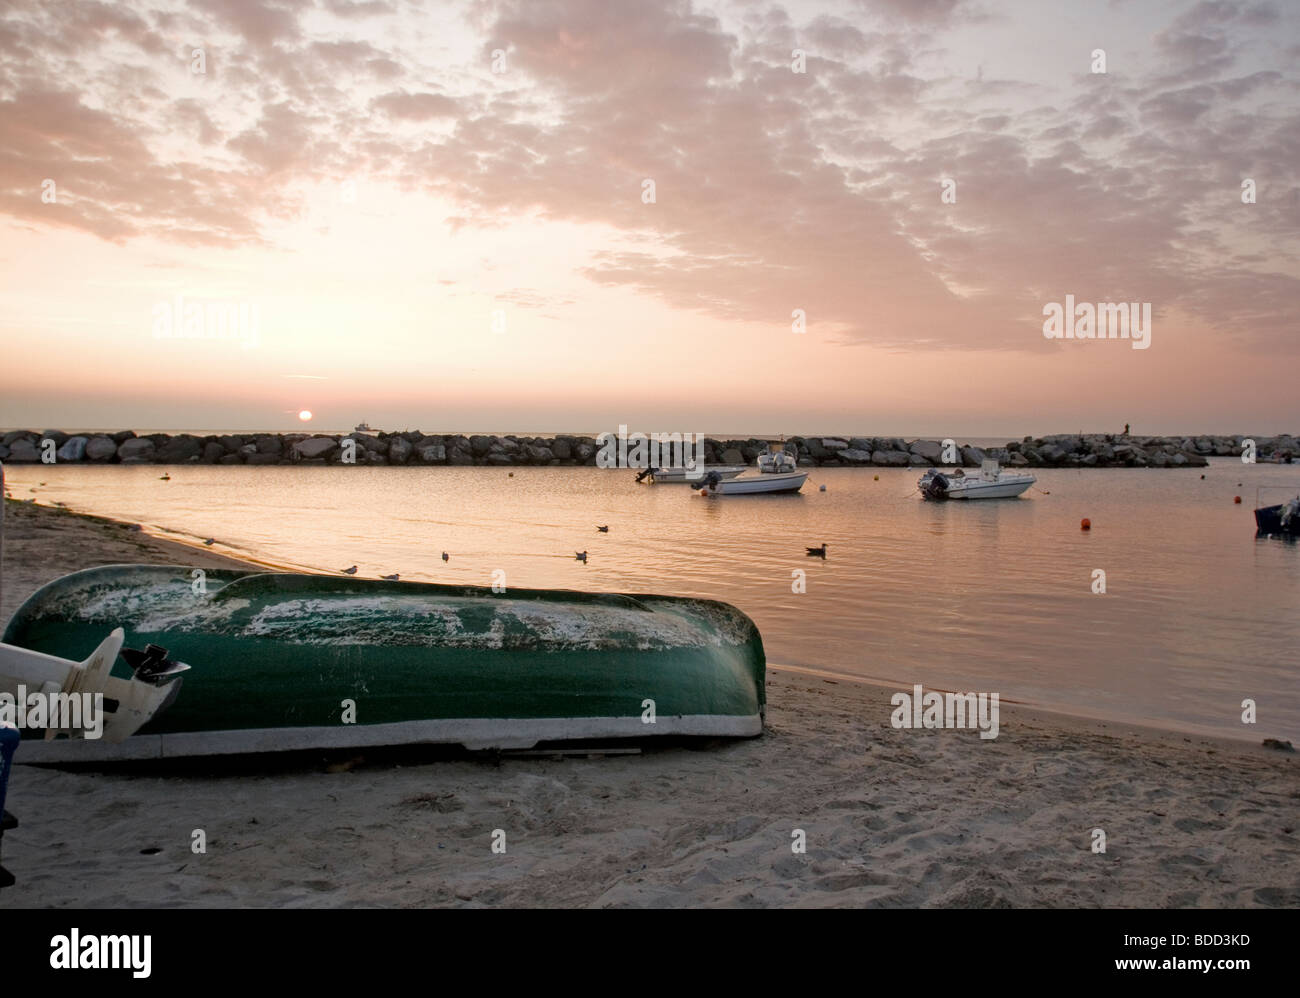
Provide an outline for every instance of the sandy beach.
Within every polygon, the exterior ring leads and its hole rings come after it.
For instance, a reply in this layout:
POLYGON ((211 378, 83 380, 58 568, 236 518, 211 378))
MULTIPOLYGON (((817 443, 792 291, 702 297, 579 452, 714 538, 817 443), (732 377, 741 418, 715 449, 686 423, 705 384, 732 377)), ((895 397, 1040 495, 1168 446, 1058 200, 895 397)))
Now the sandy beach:
MULTIPOLYGON (((19 879, 3 898, 6 906, 624 906, 1293 907, 1300 903, 1300 790, 1296 754, 1252 744, 1080 719, 1003 705, 999 737, 982 741, 974 731, 896 730, 889 725, 891 689, 771 668, 767 731, 757 740, 655 748, 631 755, 467 757, 458 753, 284 759, 168 770, 70 771, 17 766, 7 802, 22 824, 4 839, 4 863, 19 879), (207 838, 205 854, 190 849, 196 828, 207 838), (1097 828, 1106 834, 1106 852, 1092 851, 1097 828), (792 851, 798 829, 806 835, 806 853, 792 851)), ((240 564, 98 519, 25 504, 6 504, 3 617, 48 579, 83 567, 127 561, 218 567, 240 564)))

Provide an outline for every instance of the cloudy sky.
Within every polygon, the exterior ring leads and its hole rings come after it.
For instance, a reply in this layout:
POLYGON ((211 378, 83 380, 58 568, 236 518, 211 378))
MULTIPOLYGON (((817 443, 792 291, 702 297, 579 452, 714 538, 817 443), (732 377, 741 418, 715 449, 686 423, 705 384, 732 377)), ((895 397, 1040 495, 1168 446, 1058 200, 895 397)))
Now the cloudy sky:
POLYGON ((1083 430, 1262 432, 1299 429, 1294 374, 1300 355, 1300 8, 1295 3, 881 0, 781 4, 511 0, 438 4, 385 0, 194 0, 190 4, 6 0, 0 25, 0 425, 75 428, 288 429, 310 408, 314 426, 543 431, 853 432, 984 436, 1083 430), (1077 300, 1151 303, 1151 342, 1045 339, 1045 305, 1077 300))

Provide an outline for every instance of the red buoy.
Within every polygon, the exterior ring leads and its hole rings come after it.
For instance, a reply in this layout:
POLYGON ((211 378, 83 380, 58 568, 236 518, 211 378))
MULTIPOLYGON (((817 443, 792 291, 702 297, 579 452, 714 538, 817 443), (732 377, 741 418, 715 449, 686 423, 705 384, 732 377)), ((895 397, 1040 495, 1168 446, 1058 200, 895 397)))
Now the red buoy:
POLYGON ((1242 500, 1240 496, 1235 496, 1234 499, 1234 504, 1240 504, 1242 500))
POLYGON ((1090 530, 1091 526, 1090 519, 1084 517, 1081 521, 1081 530, 1090 530))

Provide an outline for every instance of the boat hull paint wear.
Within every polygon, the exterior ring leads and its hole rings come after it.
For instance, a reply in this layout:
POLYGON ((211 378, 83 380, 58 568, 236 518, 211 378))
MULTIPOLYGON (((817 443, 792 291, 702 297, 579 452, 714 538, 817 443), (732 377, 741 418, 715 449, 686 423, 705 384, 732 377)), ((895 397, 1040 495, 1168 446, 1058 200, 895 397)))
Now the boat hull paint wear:
POLYGON ((192 666, 175 701, 119 746, 57 740, 24 746, 24 762, 103 758, 144 758, 413 743, 452 743, 474 748, 523 748, 541 741, 667 735, 746 736, 761 734, 765 699, 765 660, 761 638, 751 619, 727 603, 674 597, 524 590, 495 593, 486 588, 209 570, 206 595, 193 592, 188 568, 132 565, 90 569, 58 579, 39 590, 17 611, 4 634, 7 642, 58 656, 80 646, 112 619, 132 644, 160 644, 192 666))

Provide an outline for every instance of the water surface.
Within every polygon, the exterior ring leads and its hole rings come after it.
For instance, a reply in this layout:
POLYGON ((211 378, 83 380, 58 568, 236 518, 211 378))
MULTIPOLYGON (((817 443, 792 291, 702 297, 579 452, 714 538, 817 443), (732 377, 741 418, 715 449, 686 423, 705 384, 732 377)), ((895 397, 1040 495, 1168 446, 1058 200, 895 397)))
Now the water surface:
POLYGON ((1141 469, 1040 470, 1038 486, 1018 500, 934 504, 920 501, 914 488, 919 471, 816 468, 800 496, 703 498, 681 485, 636 485, 631 472, 581 468, 481 468, 6 466, 13 495, 142 523, 151 531, 218 540, 213 550, 328 572, 357 564, 359 577, 400 573, 403 579, 491 585, 495 569, 504 571, 507 586, 694 595, 731 601, 758 622, 771 661, 901 684, 984 691, 1070 712, 1251 738, 1300 736, 1300 546, 1254 538, 1255 485, 1279 482, 1300 491, 1300 466, 1255 466, 1224 457, 1202 471, 1141 469), (1249 696, 1258 702, 1260 724, 1243 727, 1240 702, 1249 696), (826 561, 805 556, 805 546, 829 544, 826 561), (1106 572, 1106 594, 1092 592, 1095 569, 1106 572), (806 593, 792 592, 793 572, 806 571, 806 593))

